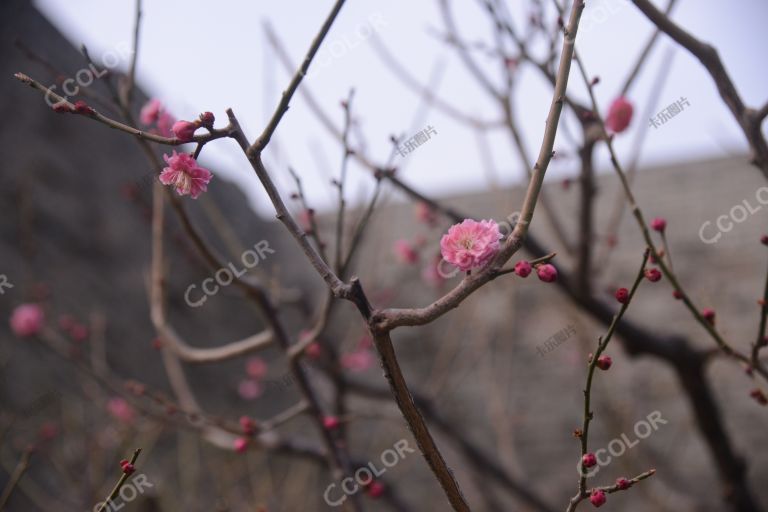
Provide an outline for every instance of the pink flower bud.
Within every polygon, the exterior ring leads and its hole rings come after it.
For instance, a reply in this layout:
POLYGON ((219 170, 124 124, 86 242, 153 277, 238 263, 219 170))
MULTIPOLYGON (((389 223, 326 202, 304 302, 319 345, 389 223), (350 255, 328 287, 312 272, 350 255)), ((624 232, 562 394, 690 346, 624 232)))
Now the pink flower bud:
POLYGON ((659 270, 655 268, 650 268, 652 269, 646 269, 645 272, 645 276, 649 281, 653 282, 657 282, 662 278, 662 274, 659 270))
POLYGON ((366 492, 371 498, 376 499, 380 497, 384 494, 385 488, 381 482, 374 480, 366 487, 366 492))
POLYGON ((557 270, 553 265, 549 264, 545 264, 537 266, 537 274, 540 280, 546 282, 553 282, 557 280, 558 274, 557 270))
POLYGON ((605 120, 605 124, 608 129, 615 133, 620 133, 627 129, 632 119, 633 113, 633 105, 624 97, 618 97, 611 105, 605 120))
POLYGON ((612 364, 612 360, 610 356, 600 356, 597 360, 596 365, 600 370, 606 371, 610 368, 612 364))
POLYGON ((629 290, 626 288, 621 287, 617 290, 615 294, 616 299, 619 303, 623 304, 627 304, 629 300, 629 290))
POLYGON ((326 416, 323 420, 323 425, 326 429, 330 430, 333 430, 339 427, 340 423, 339 419, 337 417, 333 416, 326 416))
POLYGON ((120 460, 120 465, 124 474, 129 475, 133 474, 135 471, 135 466, 132 464, 127 460, 120 460))
POLYGON ((524 260, 521 260, 516 263, 514 267, 514 273, 523 278, 525 278, 532 272, 532 268, 529 262, 524 260))
POLYGON ((243 434, 248 437, 253 436, 256 431, 257 427, 256 421, 247 416, 240 416, 239 423, 241 427, 243 434))
POLYGON ((401 263, 408 264, 413 264, 419 261, 419 254, 410 242, 401 239, 395 242, 394 249, 397 258, 401 263))
POLYGON ((673 297, 678 300, 681 300, 683 297, 683 293, 679 290, 674 290, 673 293, 673 297))
POLYGON ((761 405, 766 406, 764 405, 768 405, 768 400, 762 390, 758 388, 754 388, 750 393, 750 396, 754 399, 761 405))
POLYGON ((702 317, 709 323, 712 325, 716 324, 715 323, 715 317, 716 315, 714 310, 710 308, 705 308, 701 313, 702 317))
POLYGON ((38 334, 42 328, 44 320, 44 314, 42 308, 36 304, 29 303, 20 305, 13 310, 10 320, 10 326, 15 335, 19 337, 29 337, 38 334))
POLYGON ((134 422, 136 414, 134 409, 126 400, 121 397, 113 397, 107 401, 107 410, 114 418, 126 424, 131 424, 134 422))
POLYGON ((665 219, 660 217, 657 217, 652 220, 650 224, 651 228, 656 231, 660 232, 664 232, 667 223, 665 219))
POLYGON ((213 126, 215 121, 215 117, 213 113, 206 111, 200 115, 200 124, 204 127, 209 129, 213 129, 213 126))
POLYGON ((181 120, 174 123, 171 130, 176 138, 183 142, 188 142, 193 139, 195 130, 200 126, 196 123, 191 122, 187 121, 181 120))
POLYGON ((267 365, 262 358, 255 356, 248 359, 246 363, 246 372, 248 376, 254 379, 260 379, 264 377, 267 373, 268 369, 267 365))
POLYGON ((307 356, 313 359, 320 359, 322 352, 322 348, 318 342, 314 342, 307 346, 306 351, 307 356))
POLYGON ((768 235, 763 235, 761 238, 761 243, 764 245, 768 245, 768 235))
POLYGON ((586 468, 590 468, 596 465, 597 461, 596 457, 594 453, 588 453, 582 456, 582 465, 586 468))
POLYGON ((248 439, 241 437, 235 439, 234 444, 234 449, 236 453, 244 453, 247 451, 248 445, 248 439))
POLYGON ((606 496, 604 491, 599 489, 595 489, 591 492, 589 500, 597 509, 601 506, 606 503, 606 496))
POLYGON ((619 490, 624 490, 628 489, 632 485, 630 481, 623 477, 616 479, 616 485, 619 490))
POLYGON ((66 101, 60 101, 62 102, 58 102, 51 107, 55 111, 53 112, 62 113, 70 113, 73 111, 72 109, 66 101))
POLYGON ((74 112, 79 114, 86 115, 95 115, 95 110, 88 106, 86 102, 82 100, 79 100, 74 103, 74 112))

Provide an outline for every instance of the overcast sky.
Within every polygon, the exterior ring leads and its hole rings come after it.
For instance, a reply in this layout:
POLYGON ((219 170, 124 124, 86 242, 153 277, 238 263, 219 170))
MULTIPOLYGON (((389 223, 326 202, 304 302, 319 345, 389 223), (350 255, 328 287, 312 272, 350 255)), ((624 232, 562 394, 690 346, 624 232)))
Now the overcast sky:
MULTIPOLYGON (((519 182, 525 174, 503 131, 490 135, 486 146, 480 145, 471 128, 428 106, 393 75, 375 51, 374 38, 391 52, 409 72, 462 111, 482 119, 497 119, 499 111, 439 36, 444 30, 437 0, 392 0, 385 2, 347 0, 302 87, 307 87, 339 126, 343 118, 339 102, 354 87, 354 113, 372 158, 383 163, 391 151, 389 134, 412 135, 429 125, 436 131, 431 140, 406 157, 396 156, 396 165, 405 165, 401 177, 418 189, 437 196, 519 182)), ((286 0, 266 2, 182 0, 145 0, 137 77, 143 89, 167 103, 178 118, 192 119, 199 111, 210 110, 224 123, 224 109, 232 106, 251 139, 261 131, 290 78, 272 52, 265 37, 264 23, 272 24, 295 63, 300 61, 334 2, 330 0, 286 0)), ((684 50, 675 50, 671 68, 660 78, 658 68, 673 43, 663 36, 629 95, 637 110, 631 129, 620 137, 618 149, 627 158, 637 131, 650 122, 641 115, 646 111, 655 114, 682 97, 691 105, 662 127, 649 129, 640 161, 644 165, 741 153, 747 150, 743 137, 703 67, 684 50), (665 81, 656 103, 647 104, 651 89, 662 77, 665 81)), ((716 46, 747 105, 760 106, 768 99, 764 50, 768 43, 768 2, 764 0, 679 0, 673 18, 693 33, 716 46)), ((601 77, 597 92, 603 113, 617 93, 643 45, 652 32, 652 26, 628 0, 590 0, 587 5, 577 45, 590 73, 601 77)), ((328 184, 331 177, 338 175, 341 150, 313 115, 298 93, 276 134, 278 144, 266 150, 270 171, 286 193, 292 189, 286 166, 292 166, 302 175, 312 206, 321 209, 332 206, 334 191, 328 184)), ((133 0, 36 0, 35 4, 74 44, 86 44, 95 58, 132 41, 133 0)), ((532 158, 537 153, 552 92, 534 69, 521 69, 513 108, 532 158)), ((240 183, 260 212, 273 212, 241 152, 231 140, 207 145, 200 160, 218 175, 240 183)), ((467 40, 493 42, 487 20, 475 1, 453 0, 460 32, 467 40)), ((353 165, 349 172, 349 192, 356 198, 361 198, 373 183, 367 171, 353 165)), ((552 165, 548 179, 560 179, 575 169, 565 160, 552 165)), ((528 1, 508 0, 509 9, 524 21, 528 1)), ((569 88, 575 96, 584 98, 579 76, 572 72, 569 88)), ((480 57, 493 77, 498 78, 498 67, 480 57)), ((555 148, 567 148, 567 139, 559 132, 555 148)), ((608 164, 604 152, 600 153, 600 167, 608 164)))

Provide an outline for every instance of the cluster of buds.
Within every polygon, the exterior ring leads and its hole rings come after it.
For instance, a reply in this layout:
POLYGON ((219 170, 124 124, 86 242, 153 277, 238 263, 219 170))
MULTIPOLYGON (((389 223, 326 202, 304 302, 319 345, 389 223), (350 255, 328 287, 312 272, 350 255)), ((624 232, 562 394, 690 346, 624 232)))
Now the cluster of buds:
MULTIPOLYGON (((555 266, 548 263, 540 264, 535 266, 536 272, 539 279, 544 282, 553 282, 557 280, 558 272, 555 266)), ((534 267, 526 260, 521 260, 516 263, 514 267, 513 272, 520 277, 525 278, 531 273, 534 267)))
POLYGON ((56 113, 73 113, 83 115, 93 116, 96 115, 96 111, 83 100, 79 100, 72 104, 64 100, 53 105, 52 108, 56 113))
POLYGON ((193 140, 195 131, 200 127, 204 127, 209 130, 213 130, 213 125, 216 117, 210 112, 205 112, 200 115, 198 119, 194 121, 190 121, 180 120, 174 123, 171 130, 176 138, 183 142, 189 142, 193 140))

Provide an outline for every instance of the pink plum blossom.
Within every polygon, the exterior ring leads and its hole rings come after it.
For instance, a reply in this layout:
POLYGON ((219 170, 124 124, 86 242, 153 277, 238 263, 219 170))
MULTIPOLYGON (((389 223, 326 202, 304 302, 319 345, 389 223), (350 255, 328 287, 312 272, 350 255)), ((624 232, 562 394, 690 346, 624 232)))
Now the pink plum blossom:
POLYGON ((247 360, 246 365, 246 372, 250 378, 257 379, 257 380, 262 378, 267 374, 268 367, 264 360, 259 357, 252 357, 247 360))
POLYGON ((462 222, 451 226, 447 234, 443 235, 440 243, 442 256, 448 262, 456 266, 462 271, 466 271, 484 266, 498 253, 502 236, 497 223, 492 220, 475 221, 471 219, 467 219, 462 222))
POLYGON ((29 337, 35 335, 41 330, 44 320, 44 314, 42 308, 36 304, 28 303, 16 307, 12 313, 10 320, 10 326, 15 335, 19 337, 29 337))
POLYGON ((207 186, 212 177, 211 172, 204 168, 199 166, 196 161, 191 155, 184 153, 179 154, 174 150, 172 156, 164 155, 164 159, 169 166, 164 168, 159 177, 160 182, 165 185, 173 185, 179 195, 190 195, 194 199, 207 190, 207 186))
POLYGON ((401 263, 409 264, 413 264, 417 262, 419 258, 419 254, 411 243, 403 239, 395 241, 394 249, 396 256, 401 263))
POLYGON ((184 142, 188 142, 192 140, 194 136, 194 133, 200 125, 197 123, 181 120, 174 123, 171 129, 175 137, 184 142))
POLYGON ((236 453, 243 453, 247 451, 248 445, 248 439, 241 437, 237 438, 236 438, 233 444, 234 449, 236 453))
POLYGON ((611 105, 605 120, 605 124, 608 129, 615 133, 620 133, 627 129, 632 119, 633 113, 633 106, 625 97, 621 96, 615 100, 611 105))
POLYGON ((238 387, 238 393, 240 397, 246 400, 253 400, 257 398, 262 394, 263 390, 262 386, 258 381, 251 379, 243 379, 240 383, 238 387))
POLYGON ((162 103, 157 99, 150 99, 141 109, 139 118, 141 123, 147 126, 150 126, 157 122, 160 114, 163 109, 162 103))
POLYGON ((157 123, 157 131, 161 136, 168 137, 172 137, 173 133, 172 128, 175 122, 175 118, 171 114, 166 111, 162 111, 159 116, 157 123))
POLYGON ((121 397, 112 397, 107 403, 107 410, 114 418, 124 423, 129 424, 133 423, 135 416, 135 410, 126 400, 121 397))

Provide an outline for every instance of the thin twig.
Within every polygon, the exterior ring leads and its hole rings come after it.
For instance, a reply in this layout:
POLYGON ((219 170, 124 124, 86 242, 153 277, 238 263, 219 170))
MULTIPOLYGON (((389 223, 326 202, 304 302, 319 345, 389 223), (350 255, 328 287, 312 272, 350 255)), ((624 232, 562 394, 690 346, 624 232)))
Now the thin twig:
MULTIPOLYGON (((104 512, 113 500, 117 498, 121 489, 130 477, 130 472, 123 472, 123 473, 112 491, 105 501, 99 508, 97 512, 104 512)), ((137 448, 134 452, 129 462, 133 466, 141 453, 141 448, 137 448)))

